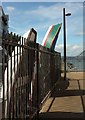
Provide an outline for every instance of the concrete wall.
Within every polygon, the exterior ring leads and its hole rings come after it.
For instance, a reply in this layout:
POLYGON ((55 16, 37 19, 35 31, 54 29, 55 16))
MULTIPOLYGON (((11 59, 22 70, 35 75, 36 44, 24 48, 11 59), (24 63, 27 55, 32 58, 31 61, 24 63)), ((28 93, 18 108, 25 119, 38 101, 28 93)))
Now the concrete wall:
POLYGON ((8 15, 5 14, 2 7, 0 5, 0 40, 2 40, 2 35, 4 30, 4 34, 7 34, 8 31, 8 15), (7 24, 5 24, 2 18, 2 15, 6 21, 7 20, 7 22, 6 22, 7 24))

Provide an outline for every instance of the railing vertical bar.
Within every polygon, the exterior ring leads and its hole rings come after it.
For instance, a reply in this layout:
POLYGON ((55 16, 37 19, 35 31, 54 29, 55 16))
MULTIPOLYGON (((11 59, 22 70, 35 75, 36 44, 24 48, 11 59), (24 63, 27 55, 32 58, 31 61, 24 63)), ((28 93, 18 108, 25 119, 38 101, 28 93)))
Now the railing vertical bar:
MULTIPOLYGON (((24 58, 23 57, 24 47, 23 43, 24 45, 24 38, 22 36, 22 67, 23 69, 23 64, 24 58)), ((23 84, 23 71, 22 73, 22 86, 23 84)))
MULTIPOLYGON (((20 111, 19 111, 21 114, 21 98, 22 100, 21 93, 21 86, 22 88, 21 81, 21 67, 20 65, 19 68, 19 72, 20 82, 19 80, 20 84, 19 87, 20 85, 20 111)), ((21 53, 22 55, 21 49, 21 45, 20 48, 20 64, 21 66, 21 53)), ((20 46, 21 44, 21 40, 20 41, 20 46)), ((21 37, 19 38, 21 39, 21 37)))
MULTIPOLYGON (((15 85, 13 85, 13 99, 12 106, 13 106, 12 111, 13 112, 12 116, 14 120, 15 113, 14 109, 15 103, 15 98, 14 97, 15 93, 14 89, 15 91, 15 85)), ((13 55, 14 59, 14 76, 15 74, 15 47, 14 50, 14 57, 13 55)))
MULTIPOLYGON (((23 41, 24 43, 23 38, 22 36, 22 61, 21 68, 23 69, 23 58, 24 60, 23 55, 23 41)), ((22 71, 22 82, 21 93, 21 97, 23 94, 23 70, 22 71)), ((22 114, 23 114, 23 108, 21 106, 22 114)), ((23 105, 23 101, 21 101, 21 105, 23 106, 22 103, 23 105)), ((22 116, 23 116, 24 115, 22 115, 22 116)))
MULTIPOLYGON (((24 97, 25 101, 24 99, 25 104, 24 108, 25 106, 24 111, 24 119, 26 119, 25 115, 26 117, 26 84, 27 80, 26 71, 27 70, 26 67, 26 52, 27 48, 24 48, 24 70, 25 68, 24 73, 24 91, 25 99, 24 97)), ((27 39, 23 38, 24 40, 24 45, 26 41, 26 40, 27 39)))
MULTIPOLYGON (((9 84, 8 80, 9 76, 9 70, 8 72, 9 68, 8 62, 9 60, 9 53, 8 55, 9 51, 8 53, 9 49, 9 46, 6 45, 7 53, 7 62, 6 60, 7 66, 7 116, 9 119, 9 112, 10 114, 9 107, 9 92, 8 94, 9 90, 9 84)), ((6 68, 5 67, 5 69, 6 69, 6 68)))
MULTIPOLYGON (((17 81, 16 90, 17 90, 16 93, 16 117, 18 117, 18 108, 19 110, 18 105, 18 97, 17 99, 18 95, 18 91, 19 93, 18 86, 18 72, 17 75, 17 79, 16 83, 17 81)), ((18 43, 17 46, 17 56, 16 54, 17 58, 17 73, 18 71, 18 43)))
MULTIPOLYGON (((27 69, 28 69, 27 73, 28 77, 27 86, 27 116, 29 114, 28 110, 29 102, 29 50, 28 48, 27 54, 28 62, 27 69)), ((26 116, 26 118, 27 118, 27 117, 26 116)))
POLYGON ((31 72, 32 68, 31 63, 31 50, 29 50, 29 105, 30 109, 28 115, 29 113, 29 117, 31 114, 30 112, 31 108, 31 77, 32 79, 31 72))
MULTIPOLYGON (((25 115, 27 115, 27 90, 28 78, 28 67, 26 63, 26 84, 25 82, 26 86, 26 110, 25 115)), ((28 53, 27 54, 28 50, 28 47, 26 50, 26 57, 28 53)), ((28 64, 28 56, 26 61, 27 61, 28 64)))
POLYGON ((5 64, 5 54, 4 50, 5 46, 3 42, 2 45, 2 49, 3 47, 2 52, 2 80, 3 92, 2 105, 2 118, 5 118, 5 96, 4 93, 5 91, 4 82, 5 84, 4 80, 4 76, 5 64))
POLYGON ((19 100, 19 81, 18 76, 19 78, 19 72, 18 74, 19 70, 19 64, 18 66, 19 59, 18 58, 19 56, 18 51, 19 53, 18 48, 19 50, 18 41, 17 44, 17 93, 18 91, 17 100, 17 117, 19 117, 19 109, 20 105, 19 100))
POLYGON ((16 103, 15 113, 16 115, 15 116, 17 119, 17 87, 16 85, 16 91, 15 93, 16 95, 15 94, 16 98, 15 96, 16 101, 15 99, 16 103))
POLYGON ((18 90, 19 94, 18 93, 19 101, 18 99, 19 103, 18 108, 19 106, 18 110, 19 108, 18 113, 20 117, 20 86, 21 88, 20 82, 21 84, 20 80, 20 60, 19 62, 20 58, 20 46, 18 46, 18 51, 19 49, 18 54, 18 59, 19 57, 18 61, 19 65, 18 63, 18 76, 17 77, 19 78, 18 81, 18 88, 19 92, 18 90))
POLYGON ((37 120, 39 116, 39 44, 37 44, 37 56, 36 54, 37 59, 37 63, 36 63, 37 65, 36 70, 37 68, 36 72, 37 70, 37 110, 38 108, 37 115, 37 120))
POLYGON ((10 86, 11 84, 10 89, 10 117, 11 119, 12 107, 12 98, 13 100, 12 93, 12 45, 10 45, 11 53, 11 71, 10 82, 10 86))

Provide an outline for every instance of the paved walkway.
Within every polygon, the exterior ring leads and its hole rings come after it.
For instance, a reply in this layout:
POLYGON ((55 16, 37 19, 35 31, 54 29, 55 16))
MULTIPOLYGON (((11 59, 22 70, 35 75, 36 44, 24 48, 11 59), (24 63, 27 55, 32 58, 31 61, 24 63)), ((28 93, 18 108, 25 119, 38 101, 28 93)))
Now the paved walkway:
POLYGON ((85 117, 84 115, 85 111, 85 93, 84 80, 85 80, 82 72, 70 72, 68 73, 67 74, 67 79, 65 82, 63 79, 63 74, 62 76, 61 83, 59 80, 58 82, 55 89, 52 94, 50 98, 46 101, 40 112, 40 120, 48 120, 52 119, 53 120, 57 120, 57 118, 74 118, 85 119, 84 117, 85 117))

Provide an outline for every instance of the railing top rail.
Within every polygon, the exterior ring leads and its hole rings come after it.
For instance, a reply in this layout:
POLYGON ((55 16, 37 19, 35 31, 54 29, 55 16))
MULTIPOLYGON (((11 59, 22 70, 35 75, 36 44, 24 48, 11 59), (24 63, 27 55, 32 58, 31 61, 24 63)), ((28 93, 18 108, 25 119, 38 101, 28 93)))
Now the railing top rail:
MULTIPOLYGON (((15 46, 21 47, 25 49, 30 49, 30 50, 34 50, 35 51, 41 52, 46 54, 54 55, 55 57, 56 55, 60 55, 60 53, 55 51, 50 50, 49 48, 44 47, 37 43, 34 43, 35 42, 29 41, 28 43, 32 43, 34 47, 31 47, 29 44, 28 45, 25 45, 15 42, 12 43, 12 41, 7 40, 3 39, 2 44, 5 44, 5 45, 10 45, 15 47, 15 46), (42 48, 40 48, 36 46, 41 46, 42 48), (42 48, 43 48, 43 49, 42 48)), ((25 39, 24 39, 25 40, 25 39)))

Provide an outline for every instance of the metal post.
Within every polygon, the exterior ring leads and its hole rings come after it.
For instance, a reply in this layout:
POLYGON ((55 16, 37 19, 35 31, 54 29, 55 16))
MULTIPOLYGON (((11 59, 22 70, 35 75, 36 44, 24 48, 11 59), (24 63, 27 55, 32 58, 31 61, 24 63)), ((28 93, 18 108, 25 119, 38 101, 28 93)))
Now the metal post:
POLYGON ((37 64, 36 72, 37 70, 37 119, 39 119, 39 62, 38 64, 39 56, 39 44, 37 44, 37 52, 36 50, 37 53, 36 55, 37 61, 36 65, 37 64))
POLYGON ((63 24, 64 36, 64 80, 66 80, 66 29, 65 16, 65 8, 63 8, 63 24))

